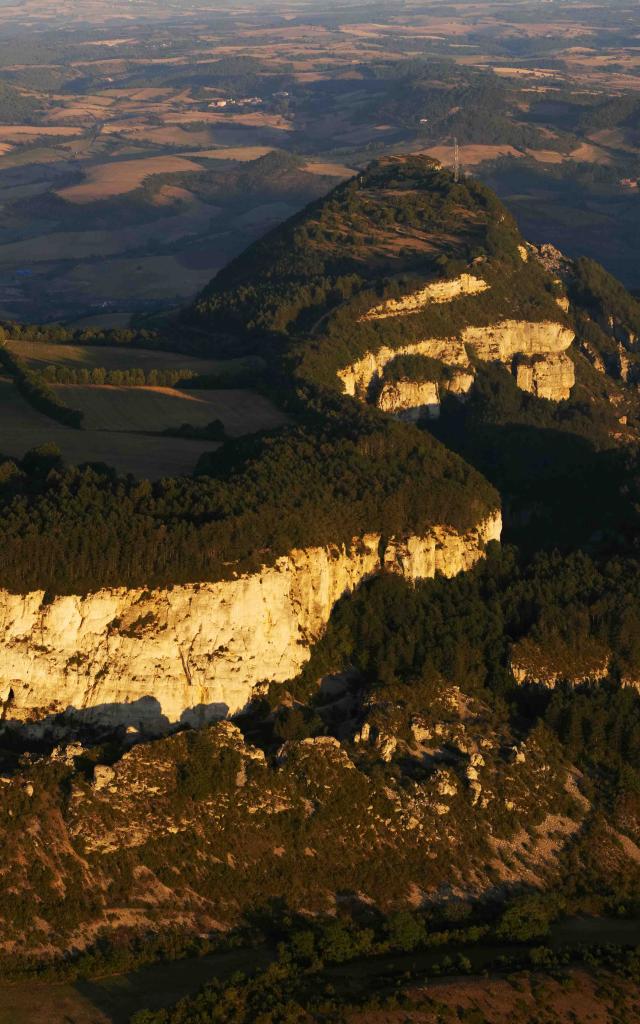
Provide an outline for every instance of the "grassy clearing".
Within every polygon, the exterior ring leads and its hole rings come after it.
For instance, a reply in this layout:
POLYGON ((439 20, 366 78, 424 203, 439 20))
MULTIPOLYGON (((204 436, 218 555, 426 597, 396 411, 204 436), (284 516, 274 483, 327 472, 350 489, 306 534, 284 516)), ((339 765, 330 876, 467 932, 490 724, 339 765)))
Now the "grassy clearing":
POLYGON ((246 389, 181 391, 176 388, 54 385, 54 389, 61 399, 85 414, 84 424, 88 430, 109 431, 159 431, 187 423, 203 427, 217 418, 222 421, 228 434, 234 437, 280 426, 286 422, 285 416, 264 396, 246 389))

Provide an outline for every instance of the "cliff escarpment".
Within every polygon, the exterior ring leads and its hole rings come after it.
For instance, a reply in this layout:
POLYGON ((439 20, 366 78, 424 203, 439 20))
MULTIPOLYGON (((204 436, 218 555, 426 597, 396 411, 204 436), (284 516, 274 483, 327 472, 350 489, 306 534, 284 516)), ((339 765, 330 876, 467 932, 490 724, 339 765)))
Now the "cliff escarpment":
POLYGON ((339 370, 337 374, 346 394, 366 400, 377 385, 381 385, 376 404, 384 411, 414 411, 425 406, 438 408, 441 391, 462 395, 469 391, 475 376, 473 359, 501 363, 513 371, 518 387, 537 396, 557 401, 568 398, 575 381, 573 363, 565 353, 575 338, 573 330, 561 323, 550 321, 536 322, 508 320, 485 326, 465 327, 459 337, 426 339, 393 348, 386 346, 367 354, 349 366, 339 370), (431 383, 435 391, 429 401, 421 401, 421 396, 412 394, 405 381, 404 394, 396 387, 393 402, 388 397, 390 384, 385 381, 385 372, 390 363, 403 356, 422 357, 440 364, 450 370, 444 381, 436 369, 433 381, 414 381, 424 386, 431 383))
POLYGON ((309 656, 310 646, 320 637, 338 600, 368 578, 385 570, 411 581, 443 575, 449 578, 472 567, 482 557, 487 542, 500 539, 501 517, 497 511, 466 533, 436 526, 422 536, 384 542, 379 534, 369 534, 350 544, 295 551, 257 572, 224 582, 195 584, 151 590, 120 588, 48 599, 42 591, 21 595, 0 591, 0 684, 5 720, 39 719, 68 710, 79 723, 122 724, 155 731, 179 722, 195 724, 237 712, 249 703, 254 686, 262 681, 281 682, 297 675, 309 656))
MULTIPOLYGON (((190 320, 231 329, 255 352, 264 349, 270 358, 269 392, 288 410, 289 424, 275 432, 238 441, 202 458, 195 477, 153 483, 119 479, 98 465, 69 469, 46 453, 0 464, 0 588, 1 685, 6 718, 56 713, 68 707, 134 720, 133 702, 140 722, 194 720, 241 710, 259 682, 281 682, 297 674, 340 597, 383 568, 413 579, 460 572, 474 564, 488 539, 497 539, 499 496, 484 476, 428 432, 395 420, 435 419, 445 401, 476 417, 488 391, 498 394, 484 368, 498 371, 527 396, 527 416, 538 398, 566 401, 575 389, 574 325, 562 281, 524 240, 497 198, 476 181, 458 182, 427 158, 381 160, 270 234, 220 273, 190 313, 190 320)), ((512 416, 518 404, 508 393, 504 415, 512 416)))

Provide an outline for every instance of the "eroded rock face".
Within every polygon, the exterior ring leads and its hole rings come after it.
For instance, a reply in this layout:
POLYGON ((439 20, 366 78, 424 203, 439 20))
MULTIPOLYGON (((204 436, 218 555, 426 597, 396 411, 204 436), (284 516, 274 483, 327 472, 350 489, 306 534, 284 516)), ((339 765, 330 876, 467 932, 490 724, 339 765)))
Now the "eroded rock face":
POLYGON ((404 379, 393 382, 389 382, 384 385, 377 401, 378 408, 410 422, 415 422, 426 416, 433 419, 438 418, 440 411, 440 396, 438 383, 431 381, 418 382, 404 379))
POLYGON ((574 367, 569 368, 569 357, 560 358, 574 341, 574 332, 560 322, 548 321, 541 322, 506 320, 490 326, 465 328, 460 338, 425 339, 394 349, 384 345, 375 352, 371 352, 337 373, 345 393, 366 400, 369 396, 373 385, 382 379, 386 365, 399 356, 423 355, 438 361, 454 369, 451 385, 446 387, 454 393, 467 393, 473 381, 474 373, 469 356, 490 362, 501 362, 510 369, 517 356, 539 357, 537 373, 530 379, 520 378, 527 384, 526 391, 536 386, 543 397, 551 397, 554 390, 564 391, 574 385, 568 382, 574 367))
POLYGON ((431 358, 450 366, 467 369, 470 365, 468 356, 461 340, 454 338, 426 339, 395 348, 384 346, 375 352, 370 352, 352 364, 337 373, 346 394, 363 399, 367 398, 371 385, 382 377, 385 366, 399 356, 410 356, 419 355, 431 358))
POLYGON ((382 388, 376 402, 378 408, 395 416, 399 419, 411 422, 416 422, 425 417, 436 420, 440 414, 440 404, 444 393, 450 393, 462 399, 467 395, 473 384, 475 378, 470 368, 453 372, 449 379, 441 381, 413 381, 406 378, 385 383, 382 388))
POLYGON ((572 649, 560 647, 549 651, 549 645, 537 643, 529 638, 525 638, 514 645, 510 659, 513 676, 518 683, 531 683, 553 689, 560 681, 564 680, 575 686, 594 680, 601 680, 607 677, 611 658, 610 652, 594 639, 582 643, 578 654, 572 649))
POLYGON ((501 518, 498 511, 463 536, 447 527, 434 527, 424 536, 389 542, 383 551, 379 534, 369 534, 349 545, 294 551, 259 572, 223 582, 186 585, 151 591, 119 589, 104 590, 85 596, 63 596, 47 602, 42 591, 19 596, 0 590, 0 692, 5 720, 36 720, 74 708, 86 722, 132 725, 144 729, 158 729, 180 721, 196 723, 234 713, 246 705, 256 684, 266 680, 283 681, 296 675, 309 656, 310 645, 320 636, 338 599, 368 577, 384 569, 414 580, 441 573, 450 577, 471 567, 482 555, 487 541, 500 538, 501 518))
POLYGON ((533 360, 517 364, 515 370, 518 387, 538 397, 558 401, 569 399, 571 389, 575 383, 575 369, 573 361, 565 354, 561 353, 538 357, 533 360))
POLYGON ((391 299, 369 310, 361 319, 365 321, 407 315, 419 311, 429 304, 449 302, 463 295, 472 295, 479 294, 487 290, 489 286, 486 281, 481 278, 468 274, 463 274, 456 279, 445 281, 436 281, 415 292, 398 299, 391 299))
POLYGON ((508 363, 517 355, 533 356, 564 352, 571 344, 574 339, 574 331, 560 323, 549 321, 538 322, 506 320, 494 325, 483 327, 469 327, 464 330, 462 336, 464 344, 469 347, 477 358, 487 361, 497 361, 508 363))

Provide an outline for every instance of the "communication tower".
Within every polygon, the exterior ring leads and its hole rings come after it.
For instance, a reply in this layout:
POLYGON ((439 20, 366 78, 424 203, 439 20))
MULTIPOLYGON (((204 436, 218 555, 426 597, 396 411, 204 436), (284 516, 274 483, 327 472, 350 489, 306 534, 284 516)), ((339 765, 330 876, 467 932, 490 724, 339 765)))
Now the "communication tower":
POLYGON ((460 155, 458 141, 457 137, 454 137, 454 181, 458 184, 460 177, 460 155))

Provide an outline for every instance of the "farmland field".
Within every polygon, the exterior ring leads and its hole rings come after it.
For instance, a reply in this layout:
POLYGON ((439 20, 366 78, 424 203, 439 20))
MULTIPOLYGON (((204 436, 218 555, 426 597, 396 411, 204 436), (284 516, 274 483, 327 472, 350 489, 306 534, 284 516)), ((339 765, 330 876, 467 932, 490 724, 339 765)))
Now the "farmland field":
POLYGON ((160 156, 150 158, 106 163, 92 167, 82 183, 58 190, 58 194, 68 202, 81 204, 88 203, 127 193, 139 187, 146 178, 155 174, 165 174, 179 172, 195 172, 201 170, 201 165, 180 157, 160 156))
POLYGON ((27 404, 11 382, 0 379, 0 450, 2 454, 19 458, 32 448, 51 442, 57 445, 66 461, 72 464, 87 462, 102 462, 115 467, 120 474, 130 473, 141 478, 156 479, 165 476, 178 476, 192 473, 200 455, 218 447, 214 442, 161 437, 134 433, 91 430, 76 430, 64 427, 43 416, 27 404))
POLYGON ((144 369, 145 371, 155 369, 188 369, 200 374, 208 374, 226 369, 233 369, 243 365, 243 360, 215 361, 172 352, 126 347, 87 345, 71 345, 19 340, 11 340, 6 343, 9 350, 37 369, 53 364, 79 369, 92 369, 97 367, 113 370, 144 369))
POLYGON ((599 258, 632 285, 640 284, 634 245, 640 226, 640 203, 631 203, 620 182, 638 175, 640 136, 624 105, 640 94, 640 63, 630 5, 616 3, 616 19, 610 19, 610 3, 546 5, 474 3, 471 20, 468 4, 426 6, 400 0, 389 10, 363 8, 357 20, 344 11, 319 12, 309 0, 294 0, 280 22, 257 4, 246 4, 241 21, 198 0, 140 3, 66 0, 53 8, 42 0, 0 1, 0 83, 17 92, 20 103, 0 110, 0 317, 5 319, 110 322, 139 311, 154 313, 184 305, 220 269, 271 226, 385 153, 426 152, 451 165, 454 137, 459 141, 462 170, 479 175, 507 201, 533 238, 599 258), (603 248, 594 231, 580 232, 581 214, 597 206, 600 234, 617 239, 603 248), (622 105, 617 119, 598 113, 611 98, 622 105), (30 43, 35 24, 44 32, 35 51, 30 43), (443 90, 453 99, 442 105, 443 90))
POLYGON ((204 426, 217 418, 222 421, 228 434, 233 437, 281 426, 287 421, 284 416, 265 396, 245 389, 183 391, 176 388, 56 385, 55 390, 66 404, 85 413, 84 423, 88 431, 108 431, 155 432, 187 423, 196 426, 204 426))

